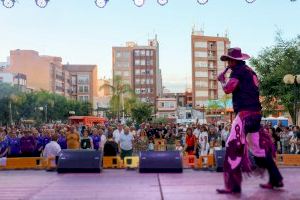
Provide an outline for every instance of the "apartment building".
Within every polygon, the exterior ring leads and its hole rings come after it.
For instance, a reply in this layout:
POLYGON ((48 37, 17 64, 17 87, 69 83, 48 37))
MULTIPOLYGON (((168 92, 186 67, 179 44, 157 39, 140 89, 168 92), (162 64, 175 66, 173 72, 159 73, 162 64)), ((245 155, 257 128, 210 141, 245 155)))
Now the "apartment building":
POLYGON ((192 30, 191 40, 192 62, 192 91, 193 107, 196 109, 201 109, 205 105, 206 105, 208 100, 213 100, 221 98, 224 94, 221 86, 217 80, 217 74, 224 70, 225 64, 224 62, 220 61, 220 56, 226 53, 228 48, 230 47, 230 42, 227 37, 211 36, 205 36, 203 31, 198 31, 192 30))

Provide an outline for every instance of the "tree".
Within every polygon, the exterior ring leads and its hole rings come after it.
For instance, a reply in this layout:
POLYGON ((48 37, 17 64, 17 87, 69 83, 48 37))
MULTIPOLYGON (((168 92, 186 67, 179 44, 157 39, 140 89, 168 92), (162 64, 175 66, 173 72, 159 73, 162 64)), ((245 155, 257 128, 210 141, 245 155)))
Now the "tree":
POLYGON ((151 116, 153 108, 152 107, 150 104, 142 102, 138 102, 132 110, 132 118, 138 123, 136 124, 141 124, 143 122, 148 121, 148 120, 151 116))
MULTIPOLYGON (((115 76, 113 80, 113 85, 108 84, 104 84, 104 85, 100 87, 100 91, 101 90, 108 87, 109 88, 111 89, 113 94, 111 99, 110 102, 110 108, 113 114, 115 114, 117 117, 119 121, 120 117, 120 112, 123 108, 124 100, 126 94, 132 94, 134 93, 131 88, 129 84, 124 83, 121 76, 115 76)), ((124 111, 125 113, 125 110, 124 111)))
POLYGON ((262 97, 262 103, 263 107, 266 112, 271 112, 275 108, 277 104, 283 104, 290 114, 295 123, 295 116, 293 110, 293 103, 297 95, 295 95, 294 90, 295 85, 285 85, 283 81, 283 77, 287 74, 291 74, 295 75, 300 74, 300 35, 294 39, 288 40, 283 40, 281 33, 277 33, 276 41, 275 46, 267 47, 256 57, 251 59, 250 62, 253 67, 255 67, 260 79, 260 89, 262 97))

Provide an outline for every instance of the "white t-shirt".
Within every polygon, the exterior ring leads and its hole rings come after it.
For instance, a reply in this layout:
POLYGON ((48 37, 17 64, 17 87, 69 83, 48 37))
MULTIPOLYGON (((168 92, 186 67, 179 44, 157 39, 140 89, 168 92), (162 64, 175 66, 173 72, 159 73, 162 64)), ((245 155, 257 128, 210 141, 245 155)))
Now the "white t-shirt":
POLYGON ((117 128, 113 133, 113 138, 116 143, 119 143, 120 139, 120 135, 124 133, 124 131, 122 128, 121 133, 117 128))
POLYGON ((193 132, 194 135, 198 138, 199 138, 201 131, 200 133, 200 129, 196 128, 193 132))
POLYGON ((132 143, 133 139, 134 139, 132 134, 128 133, 129 134, 122 133, 120 136, 119 140, 120 142, 120 148, 124 150, 131 150, 132 148, 132 143))
MULTIPOLYGON (((46 145, 44 150, 43 153, 43 157, 47 158, 54 157, 58 156, 60 151, 61 151, 61 148, 59 144, 55 141, 52 141, 46 145)), ((51 162, 53 167, 55 164, 55 160, 52 160, 51 162)))
POLYGON ((107 140, 105 135, 103 134, 102 133, 101 138, 99 149, 103 149, 104 147, 104 145, 106 141, 107 140))

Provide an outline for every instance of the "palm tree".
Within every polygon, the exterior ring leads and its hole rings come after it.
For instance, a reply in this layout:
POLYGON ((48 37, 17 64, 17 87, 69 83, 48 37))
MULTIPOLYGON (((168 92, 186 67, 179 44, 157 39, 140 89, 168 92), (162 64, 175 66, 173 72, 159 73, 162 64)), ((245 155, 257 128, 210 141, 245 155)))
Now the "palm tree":
POLYGON ((104 84, 104 85, 100 87, 100 90, 107 88, 111 89, 113 94, 111 99, 110 102, 110 108, 113 113, 117 113, 117 117, 119 121, 120 118, 120 114, 121 106, 122 103, 122 107, 123 113, 124 115, 124 95, 127 94, 134 94, 134 93, 129 84, 124 83, 121 77, 122 76, 115 76, 113 79, 113 85, 109 84, 104 84))

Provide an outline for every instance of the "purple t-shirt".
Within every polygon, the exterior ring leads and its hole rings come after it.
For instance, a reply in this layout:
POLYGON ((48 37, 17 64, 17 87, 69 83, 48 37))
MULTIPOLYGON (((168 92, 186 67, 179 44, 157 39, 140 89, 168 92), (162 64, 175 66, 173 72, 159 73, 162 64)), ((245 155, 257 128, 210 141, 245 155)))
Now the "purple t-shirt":
POLYGON ((10 141, 9 145, 10 149, 10 151, 9 155, 19 155, 20 153, 20 139, 18 138, 11 138, 10 141))
POLYGON ((101 137, 98 135, 92 135, 93 142, 94 148, 94 149, 98 150, 99 148, 99 144, 101 140, 101 137))
POLYGON ((20 144, 21 152, 24 153, 33 153, 35 150, 35 140, 33 136, 29 136, 25 137, 25 136, 20 139, 20 144))
POLYGON ((35 136, 36 144, 36 150, 38 150, 42 147, 44 147, 44 140, 43 136, 37 136, 36 138, 35 136))
MULTIPOLYGON (((8 144, 7 141, 3 140, 5 141, 1 141, 0 144, 0 154, 3 154, 6 150, 8 148, 8 144)), ((3 155, 3 157, 7 156, 5 155, 7 154, 3 155)))
POLYGON ((61 149, 67 149, 67 141, 65 136, 60 136, 58 139, 57 143, 60 145, 61 149))
POLYGON ((44 136, 43 139, 43 143, 44 149, 45 147, 51 140, 51 138, 47 136, 44 136))
POLYGON ((234 78, 239 80, 239 84, 237 88, 233 91, 232 96, 233 108, 235 113, 237 113, 241 111, 261 111, 261 105, 259 99, 259 89, 257 85, 255 83, 253 79, 254 75, 256 78, 256 73, 250 68, 246 65, 244 64, 240 64, 232 68, 232 72, 231 73, 230 78, 234 78))

